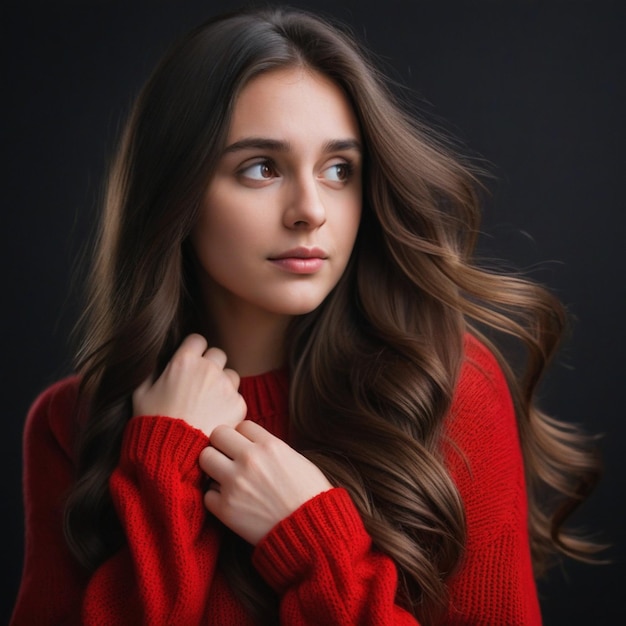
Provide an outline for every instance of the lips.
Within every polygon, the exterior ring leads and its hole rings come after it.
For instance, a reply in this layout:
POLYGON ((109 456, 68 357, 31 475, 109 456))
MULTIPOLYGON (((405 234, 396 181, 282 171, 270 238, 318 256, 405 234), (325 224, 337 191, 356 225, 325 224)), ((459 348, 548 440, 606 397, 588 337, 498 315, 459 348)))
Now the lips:
POLYGON ((284 252, 269 258, 270 262, 280 269, 292 274, 299 274, 304 275, 317 273, 323 267, 328 255, 322 248, 315 248, 299 247, 284 252))
POLYGON ((275 256, 270 257, 270 261, 294 258, 295 259, 320 259, 325 260, 329 256, 323 249, 315 247, 311 248, 303 247, 299 247, 284 252, 275 256))

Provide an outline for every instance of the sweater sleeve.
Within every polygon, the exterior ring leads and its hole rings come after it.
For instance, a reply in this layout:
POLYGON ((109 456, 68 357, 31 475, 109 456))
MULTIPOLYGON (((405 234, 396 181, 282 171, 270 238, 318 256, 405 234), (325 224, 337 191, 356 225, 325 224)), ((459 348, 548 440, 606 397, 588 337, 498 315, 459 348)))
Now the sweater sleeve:
POLYGON ((124 623, 167 624, 194 624, 200 622, 206 606, 219 548, 219 537, 215 525, 205 525, 206 515, 202 500, 201 482, 202 475, 197 462, 201 449, 209 444, 207 438, 181 420, 154 416, 142 416, 131 419, 125 430, 120 461, 110 478, 110 492, 126 537, 126 545, 101 566, 92 576, 86 589, 83 608, 84 624, 109 624, 118 622, 123 615, 124 623))
POLYGON ((110 477, 110 492, 126 537, 126 544, 88 577, 81 573, 70 554, 63 537, 62 522, 63 502, 74 476, 69 433, 75 395, 67 385, 54 387, 36 401, 27 419, 24 441, 25 460, 26 553, 22 581, 11 624, 111 624, 115 623, 188 624, 199 623, 204 613, 215 567, 219 541, 218 524, 207 524, 200 488, 202 477, 197 461, 200 450, 207 445, 207 438, 180 420, 147 416, 132 418, 126 427, 118 466, 110 477))
POLYGON ((27 626, 31 624, 61 624, 78 623, 80 608, 79 601, 84 577, 69 553, 64 540, 62 524, 64 499, 72 481, 74 468, 70 452, 70 437, 55 433, 54 408, 66 416, 68 423, 72 420, 76 398, 76 381, 66 380, 53 385, 37 398, 31 407, 25 423, 23 438, 23 482, 25 537, 25 548, 21 582, 11 620, 11 626, 27 626))
POLYGON ((466 357, 452 408, 447 423, 446 463, 463 501, 466 515, 467 535, 464 558, 455 576, 449 581, 450 603, 447 625, 498 626, 540 626, 541 618, 530 553, 527 502, 524 467, 515 412, 506 380, 493 355, 478 341, 468 336, 466 340, 466 357))
POLYGON ((253 561, 256 568, 281 597, 280 624, 342 626, 346 624, 357 624, 361 626, 418 625, 416 619, 395 603, 397 580, 396 567, 390 558, 372 549, 372 542, 348 493, 343 488, 335 488, 316 496, 279 524, 257 545, 253 555, 253 561))

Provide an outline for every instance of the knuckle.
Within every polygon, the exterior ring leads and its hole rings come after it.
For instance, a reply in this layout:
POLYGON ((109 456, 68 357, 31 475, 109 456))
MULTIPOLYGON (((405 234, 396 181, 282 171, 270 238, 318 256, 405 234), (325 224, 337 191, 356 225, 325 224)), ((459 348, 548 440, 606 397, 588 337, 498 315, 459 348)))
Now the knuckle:
POLYGON ((236 387, 238 387, 240 382, 240 377, 238 373, 234 370, 230 368, 225 368, 224 371, 231 383, 236 387))
POLYGON ((282 454, 282 442, 278 439, 273 437, 264 440, 259 444, 261 448, 268 457, 273 458, 280 458, 282 454))
POLYGON ((220 437, 229 427, 223 424, 218 424, 220 425, 215 426, 212 431, 211 434, 211 438, 213 439, 217 438, 219 439, 220 437))
MULTIPOLYGON (((253 449, 250 449, 243 452, 240 457, 240 461, 241 465, 245 472, 258 473, 260 467, 258 459, 253 449)), ((242 475, 238 475, 236 480, 243 480, 242 475)))
POLYGON ((188 352, 183 351, 174 355, 170 363, 172 370, 177 371, 186 371, 190 369, 192 365, 195 360, 193 355, 188 352))
POLYGON ((199 463, 202 468, 203 468, 210 464, 211 456, 212 456, 211 449, 210 447, 206 447, 200 452, 199 459, 199 463))
POLYGON ((226 353, 221 349, 217 347, 210 347, 209 352, 220 358, 226 358, 226 353))
POLYGON ((237 412, 237 416, 241 418, 240 421, 244 419, 247 414, 247 405, 242 395, 238 393, 236 410, 237 412))
MULTIPOLYGON (((216 382, 219 386, 220 392, 227 396, 229 392, 232 392, 232 386, 227 376, 222 373, 221 371, 221 375, 218 377, 216 382)), ((218 367, 214 364, 212 366, 216 371, 218 367)))
POLYGON ((232 482, 231 489, 229 490, 227 495, 228 499, 227 501, 231 508, 234 509, 239 501, 246 499, 249 495, 249 483, 244 472, 239 472, 233 477, 232 482))
POLYGON ((199 350, 204 346, 206 346, 206 340, 203 336, 198 333, 190 333, 186 338, 183 343, 183 345, 190 346, 197 346, 199 350))
POLYGON ((202 359, 199 363, 202 373, 204 377, 207 382, 212 382, 214 381, 219 370, 218 366, 213 362, 208 360, 202 359))
POLYGON ((226 362, 227 358, 225 352, 219 348, 215 347, 210 347, 204 354, 204 358, 208 361, 213 363, 218 369, 222 369, 222 367, 226 362))

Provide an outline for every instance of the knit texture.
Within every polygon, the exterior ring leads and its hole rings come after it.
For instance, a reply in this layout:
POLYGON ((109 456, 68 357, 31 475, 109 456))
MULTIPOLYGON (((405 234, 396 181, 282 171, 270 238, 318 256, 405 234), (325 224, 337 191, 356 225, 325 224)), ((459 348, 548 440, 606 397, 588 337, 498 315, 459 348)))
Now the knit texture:
MULTIPOLYGON (((12 626, 40 624, 118 624, 251 626, 255 624, 232 592, 216 563, 223 528, 202 506, 203 475, 198 465, 199 452, 208 444, 207 436, 180 420, 158 415, 132 418, 125 428, 119 464, 110 478, 110 491, 128 543, 88 577, 77 566, 64 543, 62 527, 64 499, 72 483, 77 381, 75 377, 60 381, 43 392, 31 406, 24 430, 25 559, 21 584, 11 621, 12 626)), ((465 504, 468 532, 465 558, 450 584, 450 606, 445 625, 500 626, 539 625, 541 621, 530 557, 523 464, 512 403, 504 377, 492 355, 475 339, 466 338, 466 357, 446 428, 445 460, 465 504)), ((310 500, 272 529, 253 551, 253 565, 280 597, 281 624, 292 626, 414 625, 418 622, 395 603, 397 572, 393 560, 372 548, 371 540, 347 491, 337 487, 310 500)), ((277 371, 242 379, 240 390, 248 405, 248 418, 288 441, 288 379, 285 372, 277 371)))

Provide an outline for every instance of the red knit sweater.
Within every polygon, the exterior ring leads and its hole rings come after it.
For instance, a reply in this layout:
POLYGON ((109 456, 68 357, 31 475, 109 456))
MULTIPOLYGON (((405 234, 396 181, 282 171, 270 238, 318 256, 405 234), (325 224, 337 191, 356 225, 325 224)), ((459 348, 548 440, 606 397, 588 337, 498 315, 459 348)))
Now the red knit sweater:
MULTIPOLYGON (((23 577, 11 622, 12 626, 50 624, 149 624, 157 626, 241 625, 254 624, 238 601, 216 565, 222 530, 202 505, 202 474, 198 464, 199 453, 208 443, 206 436, 180 420, 157 416, 135 417, 126 425, 119 464, 110 478, 111 492, 128 544, 86 578, 68 552, 62 533, 63 501, 72 482, 74 462, 71 443, 74 436, 73 411, 76 399, 75 377, 54 384, 36 399, 26 420, 24 480, 26 543, 23 577)), ((465 558, 456 576, 449 582, 451 603, 445 624, 488 625, 535 625, 541 622, 529 553, 524 475, 514 413, 505 380, 492 355, 474 339, 466 340, 466 358, 446 429, 452 444, 445 449, 447 463, 465 504, 468 532, 465 558)), ((323 626, 416 624, 416 620, 394 603, 398 575, 391 559, 376 551, 346 490, 337 488, 315 497, 279 524, 254 548, 253 565, 280 596, 281 624, 323 626)), ((241 391, 248 405, 248 417, 282 438, 287 434, 287 375, 274 372, 241 380, 241 391)))

